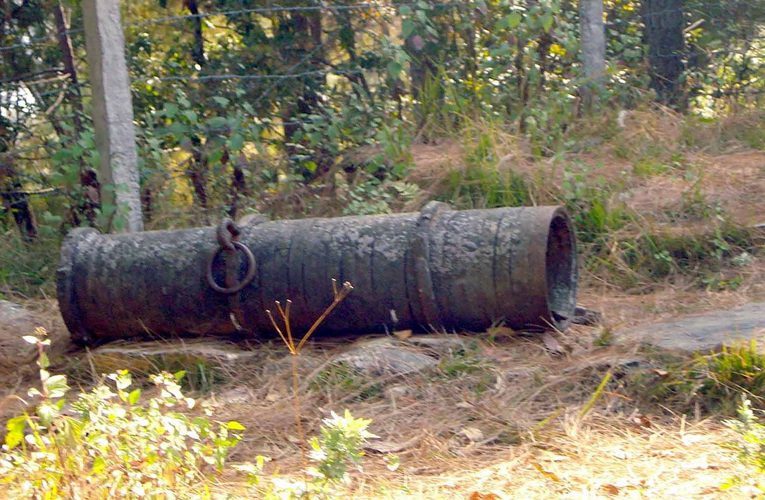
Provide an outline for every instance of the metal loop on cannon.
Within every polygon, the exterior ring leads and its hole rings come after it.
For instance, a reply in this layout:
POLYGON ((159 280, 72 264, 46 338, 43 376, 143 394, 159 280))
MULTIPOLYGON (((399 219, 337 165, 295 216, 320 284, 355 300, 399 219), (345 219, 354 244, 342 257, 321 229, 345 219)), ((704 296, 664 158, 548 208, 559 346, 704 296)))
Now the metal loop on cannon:
POLYGON ((212 252, 208 260, 206 276, 209 286, 217 292, 228 295, 237 293, 253 281, 256 271, 256 264, 254 255, 247 246, 238 241, 241 230, 231 219, 224 219, 218 227, 216 232, 219 248, 212 252), (213 274, 213 263, 220 252, 225 252, 225 287, 218 285, 215 281, 213 274), (243 280, 237 283, 239 267, 234 259, 239 250, 246 256, 247 272, 243 280))

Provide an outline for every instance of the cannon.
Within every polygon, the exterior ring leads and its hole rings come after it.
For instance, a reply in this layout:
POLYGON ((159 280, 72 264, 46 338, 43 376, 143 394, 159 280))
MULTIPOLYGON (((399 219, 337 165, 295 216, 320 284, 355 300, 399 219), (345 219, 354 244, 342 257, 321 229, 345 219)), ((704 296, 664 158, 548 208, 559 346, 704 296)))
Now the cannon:
POLYGON ((575 312, 577 284, 576 238, 566 210, 556 206, 454 210, 444 203, 432 202, 416 213, 272 221, 259 217, 213 227, 120 234, 102 234, 91 228, 76 228, 64 239, 57 276, 57 295, 62 315, 75 343, 90 345, 113 339, 144 336, 274 335, 273 327, 265 311, 278 300, 291 299, 291 327, 299 334, 307 329, 333 300, 331 279, 352 283, 354 290, 322 324, 316 334, 357 334, 412 329, 422 331, 483 331, 500 322, 515 329, 565 329, 575 312))

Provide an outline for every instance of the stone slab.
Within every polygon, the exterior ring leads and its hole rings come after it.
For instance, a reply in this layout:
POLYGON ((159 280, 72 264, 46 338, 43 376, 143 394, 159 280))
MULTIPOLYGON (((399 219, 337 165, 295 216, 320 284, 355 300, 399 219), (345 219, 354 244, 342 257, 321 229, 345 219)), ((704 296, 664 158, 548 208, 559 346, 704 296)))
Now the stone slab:
POLYGON ((36 327, 40 326, 34 314, 20 305, 6 300, 0 300, 0 367, 13 368, 33 362, 37 355, 36 347, 25 342, 22 337, 26 335, 33 335, 36 327))
POLYGON ((715 311, 631 328, 617 333, 617 338, 624 340, 635 340, 667 349, 674 349, 692 352, 706 352, 716 350, 722 346, 752 339, 765 338, 765 302, 757 302, 733 309, 715 311))
POLYGON ((438 360, 403 343, 387 337, 382 338, 364 339, 357 342, 347 351, 335 357, 334 361, 347 363, 355 369, 372 376, 399 375, 404 375, 421 371, 434 367, 438 364, 438 360))

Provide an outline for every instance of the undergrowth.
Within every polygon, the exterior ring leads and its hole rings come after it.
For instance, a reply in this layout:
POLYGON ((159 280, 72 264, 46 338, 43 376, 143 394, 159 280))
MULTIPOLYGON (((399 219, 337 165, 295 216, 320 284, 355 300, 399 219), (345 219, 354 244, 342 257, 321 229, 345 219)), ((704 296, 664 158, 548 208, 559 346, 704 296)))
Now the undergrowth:
MULTIPOLYGON (((245 427, 237 421, 214 420, 214 407, 185 395, 180 383, 187 374, 184 370, 171 374, 165 371, 149 376, 154 387, 149 389, 150 399, 142 402, 142 388, 134 386, 131 374, 125 369, 99 378, 92 388, 72 398, 67 397, 71 390, 66 375, 49 373, 50 362, 44 348, 50 344, 42 327, 23 339, 37 346, 40 388, 29 388, 27 400, 15 396, 29 411, 7 420, 4 443, 0 452, 0 484, 11 497, 60 498, 223 498, 231 496, 222 479, 227 472, 236 471, 248 478, 247 491, 235 494, 263 498, 332 498, 338 487, 348 487, 352 468, 360 469, 364 455, 363 448, 368 440, 376 437, 367 430, 372 421, 353 417, 347 409, 342 416, 333 412, 323 420, 318 436, 307 439, 303 431, 297 368, 302 348, 315 329, 352 289, 348 282, 340 289, 335 288, 335 300, 300 340, 293 337, 289 321, 290 303, 284 308, 277 304, 283 326, 274 323, 293 359, 293 381, 296 428, 303 457, 303 471, 297 475, 264 474, 267 457, 257 455, 252 462, 229 464, 226 458, 242 439, 245 427)), ((386 460, 390 469, 397 467, 397 459, 390 455, 386 460)))
POLYGON ((244 427, 236 421, 221 422, 210 420, 212 410, 204 407, 195 415, 185 413, 194 409, 197 402, 183 394, 178 382, 184 374, 161 373, 152 377, 157 394, 141 405, 142 390, 133 387, 128 371, 121 371, 107 376, 93 388, 68 401, 66 397, 70 389, 65 375, 48 373, 49 361, 43 349, 49 343, 42 328, 24 340, 39 346, 38 363, 41 387, 28 390, 28 397, 36 401, 31 411, 8 420, 0 464, 0 481, 12 496, 47 498, 137 497, 172 498, 191 495, 210 497, 210 490, 224 467, 228 453, 240 440, 244 427))
POLYGON ((762 422, 762 411, 753 410, 751 401, 745 396, 737 409, 738 419, 724 421, 725 425, 736 433, 736 439, 730 446, 737 451, 739 461, 747 467, 747 473, 733 476, 721 485, 721 490, 725 491, 738 486, 752 486, 758 498, 765 494, 765 426, 762 422))
POLYGON ((684 357, 670 357, 656 360, 659 369, 655 369, 639 371, 631 375, 627 383, 628 389, 638 400, 648 404, 660 404, 675 411, 695 414, 734 415, 741 402, 741 395, 744 394, 754 408, 765 409, 765 356, 754 339, 750 341, 722 347, 721 351, 708 354, 699 354, 690 360, 684 357))
POLYGON ((54 282, 61 238, 51 231, 45 231, 32 243, 24 242, 18 235, 15 229, 3 229, 0 224, 0 279, 0 298, 17 296, 28 297, 54 294, 54 282))
POLYGON ((220 360, 211 360, 202 355, 185 352, 182 348, 175 352, 142 356, 138 350, 126 360, 125 356, 118 353, 112 354, 103 352, 89 353, 84 356, 58 360, 59 370, 75 383, 85 386, 92 385, 98 381, 100 373, 116 371, 129 364, 133 383, 139 387, 150 386, 152 375, 162 372, 175 373, 183 370, 185 375, 179 382, 183 390, 196 395, 204 395, 235 379, 234 370, 230 369, 220 360))

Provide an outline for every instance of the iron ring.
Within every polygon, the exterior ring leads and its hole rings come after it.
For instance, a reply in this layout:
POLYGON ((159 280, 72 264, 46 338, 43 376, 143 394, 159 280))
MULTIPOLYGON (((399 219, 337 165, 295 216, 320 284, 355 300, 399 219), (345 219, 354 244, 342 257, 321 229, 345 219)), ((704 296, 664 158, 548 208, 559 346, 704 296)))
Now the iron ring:
POLYGON ((247 260, 247 272, 243 280, 236 285, 231 287, 222 287, 216 283, 213 274, 213 263, 218 254, 225 249, 219 248, 208 258, 206 278, 210 287, 217 292, 230 295, 239 292, 245 287, 254 279, 256 271, 256 264, 254 255, 247 246, 238 241, 232 242, 234 247, 244 253, 247 260))

